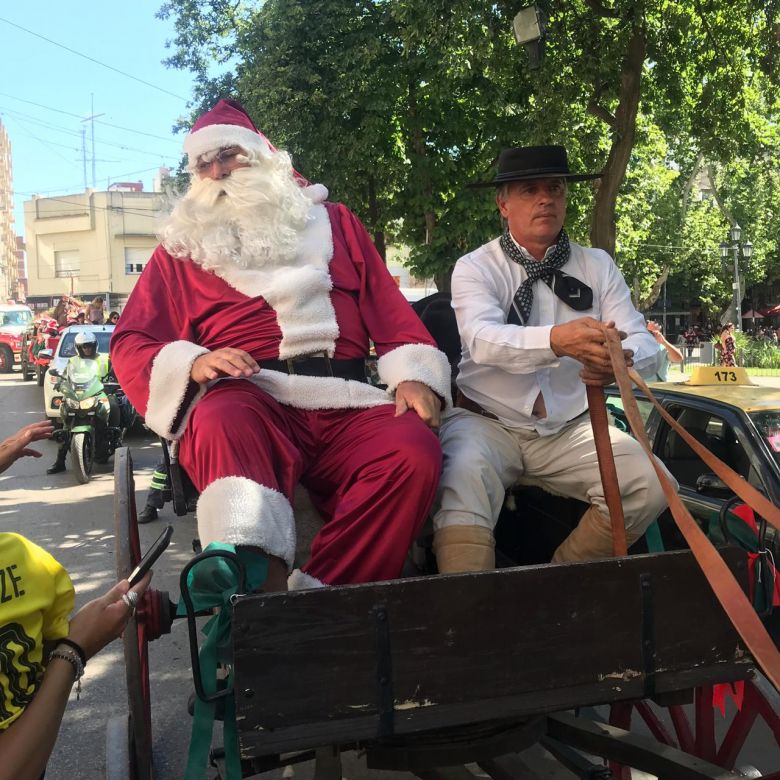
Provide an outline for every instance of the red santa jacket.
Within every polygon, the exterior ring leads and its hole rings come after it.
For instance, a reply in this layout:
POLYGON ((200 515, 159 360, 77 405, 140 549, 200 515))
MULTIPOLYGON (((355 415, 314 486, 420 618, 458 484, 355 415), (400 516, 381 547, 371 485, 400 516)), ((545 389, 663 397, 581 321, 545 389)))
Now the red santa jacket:
POLYGON ((161 246, 156 249, 130 297, 111 339, 111 361, 125 392, 155 432, 172 440, 182 435, 190 411, 209 386, 195 386, 190 379, 191 365, 199 355, 224 347, 241 348, 261 361, 324 352, 337 359, 367 357, 370 339, 375 344, 380 379, 389 387, 387 392, 364 383, 333 378, 293 376, 263 368, 252 380, 282 403, 301 408, 362 408, 392 402, 392 393, 401 381, 419 380, 449 402, 450 365, 398 289, 359 220, 343 204, 315 203, 295 261, 287 266, 258 270, 231 269, 215 275, 190 260, 174 258, 161 246))

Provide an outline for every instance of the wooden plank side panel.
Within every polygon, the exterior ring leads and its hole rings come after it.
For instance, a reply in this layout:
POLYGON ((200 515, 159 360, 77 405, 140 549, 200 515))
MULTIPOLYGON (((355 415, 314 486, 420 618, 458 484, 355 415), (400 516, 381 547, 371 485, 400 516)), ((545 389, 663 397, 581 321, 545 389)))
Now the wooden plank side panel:
MULTIPOLYGON (((401 733, 643 695, 641 574, 650 575, 656 644, 656 686, 660 690, 743 676, 749 660, 689 553, 670 553, 564 566, 529 567, 476 574, 402 580, 386 583, 240 598, 234 608, 234 644, 238 719, 242 746, 247 755, 314 744, 370 738, 376 734, 382 689, 377 680, 379 637, 378 609, 386 612, 391 658, 395 732, 401 733)), ((727 551, 729 565, 743 580, 746 571, 744 554, 727 551)))

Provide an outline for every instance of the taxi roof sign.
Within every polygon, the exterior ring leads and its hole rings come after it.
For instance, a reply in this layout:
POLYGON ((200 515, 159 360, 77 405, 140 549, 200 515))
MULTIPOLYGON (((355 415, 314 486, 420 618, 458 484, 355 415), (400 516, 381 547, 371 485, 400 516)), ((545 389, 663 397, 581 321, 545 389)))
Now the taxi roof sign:
POLYGON ((745 368, 739 367, 707 366, 695 366, 693 370, 691 378, 683 384, 692 385, 754 385, 747 373, 745 368))

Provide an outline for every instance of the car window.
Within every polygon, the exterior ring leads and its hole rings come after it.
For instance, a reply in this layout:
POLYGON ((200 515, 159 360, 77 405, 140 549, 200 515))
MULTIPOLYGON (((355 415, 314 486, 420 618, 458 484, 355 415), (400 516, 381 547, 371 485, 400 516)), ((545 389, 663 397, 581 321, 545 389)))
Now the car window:
MULTIPOLYGON (((630 432, 630 426, 625 415, 623 401, 621 396, 609 394, 606 400, 607 409, 609 413, 618 424, 618 427, 624 428, 630 432)), ((653 408, 652 402, 647 398, 636 397, 639 413, 646 428, 648 419, 653 408)))
POLYGON ((780 464, 780 411, 770 411, 766 412, 755 412, 748 415, 755 425, 759 433, 769 446, 770 451, 772 452, 777 463, 780 464))
POLYGON ((26 325, 32 321, 32 315, 30 311, 22 310, 18 310, 16 311, 11 311, 3 312, 0 316, 3 325, 12 325, 16 326, 21 325, 26 325))
MULTIPOLYGON (((755 484, 759 475, 752 473, 749 456, 742 443, 727 420, 716 413, 701 409, 672 404, 668 407, 668 411, 686 431, 718 458, 742 476, 755 484)), ((660 453, 662 459, 669 470, 682 486, 695 489, 698 478, 703 474, 710 474, 714 472, 676 432, 666 427, 660 453)))
MULTIPOLYGON (((69 358, 76 355, 75 340, 77 333, 73 332, 69 332, 63 336, 60 344, 58 356, 64 358, 69 358)), ((108 354, 110 340, 112 333, 108 331, 98 331, 96 334, 98 342, 98 353, 108 354)))

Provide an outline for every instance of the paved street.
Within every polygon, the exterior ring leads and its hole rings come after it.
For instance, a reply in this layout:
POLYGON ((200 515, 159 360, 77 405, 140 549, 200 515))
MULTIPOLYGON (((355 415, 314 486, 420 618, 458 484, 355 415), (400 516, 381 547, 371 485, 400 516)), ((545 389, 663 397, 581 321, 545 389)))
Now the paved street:
MULTIPOLYGON (((55 461, 56 443, 40 442, 35 447, 44 453, 41 459, 25 458, 0 477, 0 531, 20 532, 53 554, 69 572, 76 587, 78 606, 103 593, 115 582, 113 514, 113 460, 105 466, 97 465, 90 484, 78 485, 70 469, 61 475, 45 476, 45 469, 55 461)), ((66 713, 58 744, 46 774, 47 780, 97 780, 104 776, 105 730, 110 715, 127 712, 122 647, 117 641, 90 662, 83 680, 80 701, 73 696, 66 713)), ((191 689, 185 624, 177 620, 171 634, 150 645, 150 664, 152 672, 153 718, 159 767, 158 780, 172 780, 181 778, 190 722, 185 703, 191 689)), ((23 382, 18 372, 0 377, 0 440, 26 424, 43 418, 43 391, 33 382, 23 382)), ((154 587, 178 594, 178 571, 191 555, 191 540, 196 534, 193 518, 176 519, 167 509, 163 518, 173 521, 176 529, 170 546, 155 568, 154 587)), ((160 451, 153 437, 135 434, 128 442, 135 460, 137 499, 141 504, 160 451)), ((140 527, 141 545, 145 550, 162 530, 163 520, 140 527)))
MULTIPOLYGON (((77 485, 71 471, 47 478, 44 471, 55 459, 56 444, 44 441, 37 447, 44 452, 42 459, 25 458, 0 477, 0 531, 19 531, 49 551, 67 568, 76 586, 78 605, 104 592, 115 580, 114 568, 113 491, 113 465, 98 466, 89 485, 77 485)), ((97 780, 105 775, 105 726, 111 716, 126 712, 124 669, 121 645, 115 642, 89 663, 79 702, 72 696, 53 758, 46 773, 47 780, 97 780)), ((191 723, 185 705, 191 686, 185 624, 177 620, 171 634, 149 645, 157 780, 177 780, 182 777, 191 723)), ((18 373, 0 376, 0 440, 24 425, 42 418, 42 389, 32 382, 25 383, 18 373)), ((178 573, 191 554, 191 540, 196 534, 193 518, 176 519, 168 508, 162 518, 173 522, 176 530, 170 547, 155 568, 154 586, 178 596, 178 573)), ((152 435, 135 434, 128 441, 135 463, 137 501, 140 507, 160 450, 152 435)), ((534 748, 522 756, 538 777, 567 779, 574 775, 553 765, 542 749, 534 748)), ((352 780, 359 778, 405 780, 412 775, 366 770, 353 753, 345 757, 344 774, 352 780)), ((142 549, 146 549, 162 529, 163 521, 140 527, 142 549)), ((296 767, 295 778, 306 780, 312 776, 312 765, 296 767)), ((755 381, 780 388, 780 378, 759 377, 755 381)), ((772 745, 770 735, 760 738, 764 745, 772 745)))

